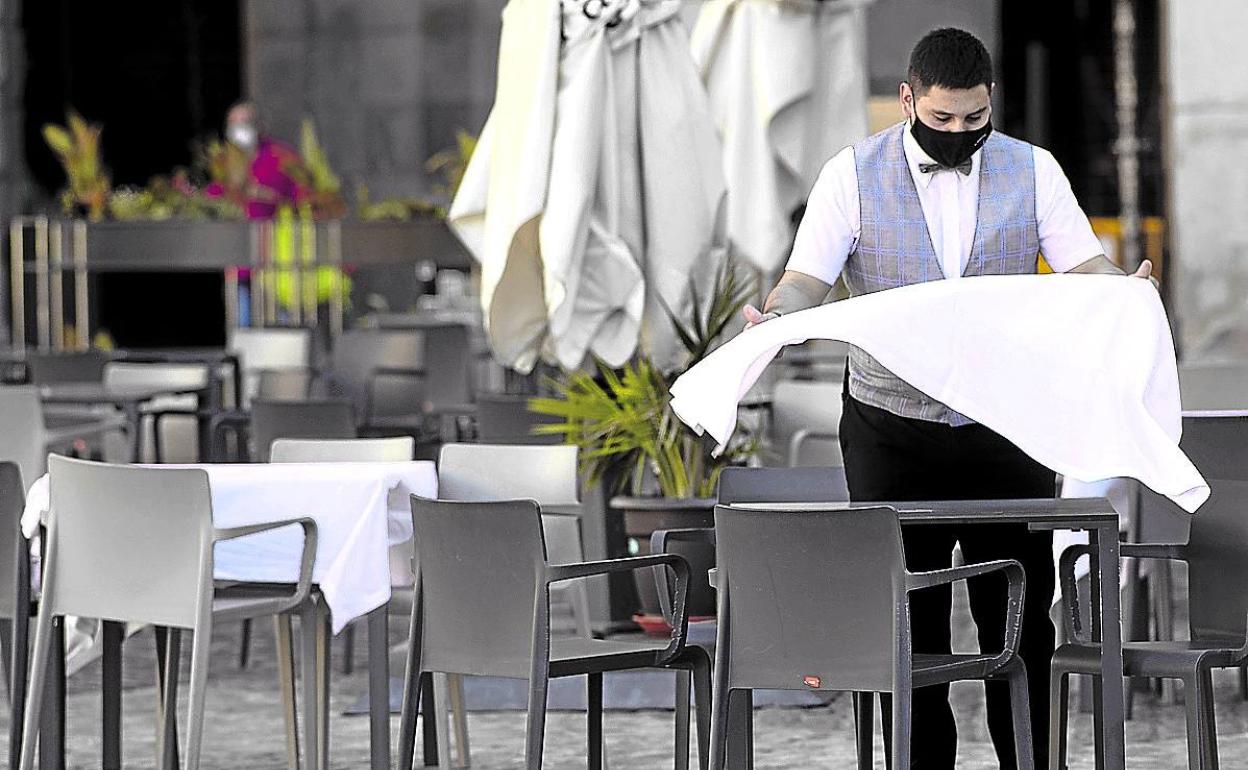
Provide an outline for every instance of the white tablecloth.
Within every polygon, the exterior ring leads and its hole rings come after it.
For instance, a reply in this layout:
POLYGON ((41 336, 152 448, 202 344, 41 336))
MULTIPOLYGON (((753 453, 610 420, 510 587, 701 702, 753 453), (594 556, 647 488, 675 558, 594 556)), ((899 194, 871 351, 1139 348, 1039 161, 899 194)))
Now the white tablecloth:
MULTIPOLYGON (((215 525, 224 528, 310 516, 317 524, 318 545, 313 575, 330 608, 335 634, 351 621, 382 605, 390 599, 391 586, 388 547, 411 539, 410 494, 436 498, 437 482, 434 464, 427 461, 378 463, 250 464, 165 465, 160 468, 203 468, 209 475, 215 525)), ((297 526, 220 543, 216 546, 214 572, 216 579, 290 583, 297 579, 303 533, 297 526)), ((30 488, 22 521, 23 530, 32 537, 49 507, 48 477, 44 475, 30 488)))

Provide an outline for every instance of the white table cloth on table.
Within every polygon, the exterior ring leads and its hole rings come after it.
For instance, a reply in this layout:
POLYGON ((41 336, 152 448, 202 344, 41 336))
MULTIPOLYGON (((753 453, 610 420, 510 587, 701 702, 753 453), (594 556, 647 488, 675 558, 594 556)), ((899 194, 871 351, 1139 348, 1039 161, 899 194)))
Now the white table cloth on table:
POLYGON ((859 346, 914 387, 1007 438, 1034 459, 1064 476, 1086 482, 1122 477, 1135 478, 1192 513, 1210 496, 1209 485, 1178 446, 1181 424, 1177 369, 1170 329, 1158 295, 1147 281, 1102 275, 985 276, 957 281, 934 281, 871 294, 791 314, 751 328, 712 353, 673 383, 671 407, 684 422, 726 444, 735 427, 738 401, 783 346, 818 338, 837 339, 859 346))
MULTIPOLYGON (((159 468, 203 468, 209 475, 214 521, 218 527, 232 527, 307 516, 316 520, 318 540, 313 576, 330 608, 334 633, 390 599, 391 586, 388 547, 411 539, 410 494, 436 498, 437 488, 436 470, 430 461, 379 463, 252 464, 163 465, 159 468)), ((303 535, 297 526, 223 542, 216 546, 214 572, 216 579, 269 582, 292 582, 297 579, 303 535)), ((23 532, 32 537, 49 506, 47 475, 31 486, 22 520, 23 532)))

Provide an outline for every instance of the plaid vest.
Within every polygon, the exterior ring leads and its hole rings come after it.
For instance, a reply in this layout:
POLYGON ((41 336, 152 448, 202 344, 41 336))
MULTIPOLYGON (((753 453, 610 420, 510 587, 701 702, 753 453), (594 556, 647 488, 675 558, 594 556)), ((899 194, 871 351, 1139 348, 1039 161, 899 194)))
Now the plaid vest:
MULTIPOLYGON (((944 278, 903 148, 903 133, 908 127, 903 121, 854 145, 861 214, 861 233, 854 252, 849 257, 842 275, 852 296, 944 278)), ((964 276, 1035 273, 1040 241, 1035 210, 1034 152, 1030 144, 993 132, 981 151, 976 233, 964 276)), ((851 347, 849 359, 849 393, 860 401, 901 416, 960 426, 972 421, 912 387, 859 348, 851 347)))

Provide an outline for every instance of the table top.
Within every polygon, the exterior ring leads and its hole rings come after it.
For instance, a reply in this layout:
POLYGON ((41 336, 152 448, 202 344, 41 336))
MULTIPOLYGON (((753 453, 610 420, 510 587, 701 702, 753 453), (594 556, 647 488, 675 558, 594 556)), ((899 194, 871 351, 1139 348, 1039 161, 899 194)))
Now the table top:
POLYGON ((81 383, 64 383, 40 386, 39 391, 40 399, 46 403, 103 404, 121 405, 145 402, 161 396, 193 394, 201 391, 203 387, 173 386, 155 387, 107 386, 102 383, 90 382, 81 383))
POLYGON ((1074 529, 1118 527, 1118 515, 1106 498, 1040 498, 1036 499, 1002 500, 867 502, 736 503, 728 507, 746 510, 806 511, 844 510, 885 506, 897 509, 899 521, 908 524, 1007 523, 1022 523, 1050 528, 1074 529))

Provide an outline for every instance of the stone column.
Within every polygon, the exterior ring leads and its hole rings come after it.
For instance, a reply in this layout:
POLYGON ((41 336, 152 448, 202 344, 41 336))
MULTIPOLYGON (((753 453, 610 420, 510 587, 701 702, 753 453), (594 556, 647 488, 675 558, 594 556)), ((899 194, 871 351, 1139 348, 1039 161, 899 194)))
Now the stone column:
POLYGON ((1171 255, 1166 278, 1170 285, 1170 313, 1177 318, 1182 359, 1189 361, 1248 359, 1248 215, 1248 115, 1248 48, 1243 45, 1242 33, 1248 26, 1248 4, 1209 0, 1166 0, 1163 31, 1166 105, 1166 159, 1169 175, 1167 222, 1171 230, 1171 255))

